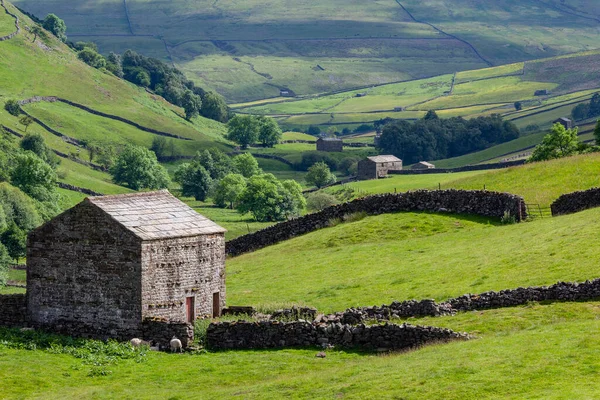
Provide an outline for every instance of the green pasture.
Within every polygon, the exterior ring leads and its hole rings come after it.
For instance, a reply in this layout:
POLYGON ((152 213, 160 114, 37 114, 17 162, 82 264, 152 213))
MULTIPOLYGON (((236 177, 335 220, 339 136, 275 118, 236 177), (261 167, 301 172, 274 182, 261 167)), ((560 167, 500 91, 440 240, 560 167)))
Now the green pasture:
POLYGON ((78 399, 91 397, 104 398, 174 398, 209 399, 241 397, 249 399, 274 398, 321 399, 334 398, 398 398, 413 399, 434 398, 455 399, 536 398, 557 399, 570 397, 593 398, 600 388, 594 377, 597 372, 597 362, 594 355, 600 348, 595 332, 599 329, 599 302, 539 305, 461 314, 454 317, 418 320, 410 322, 433 324, 474 333, 476 338, 470 341, 428 346, 415 351, 381 355, 329 350, 325 359, 315 358, 316 349, 265 351, 234 351, 187 355, 175 355, 151 352, 139 362, 134 359, 124 360, 96 369, 69 355, 56 354, 44 349, 31 350, 10 348, 10 344, 0 347, 0 378, 4 382, 3 393, 10 398, 78 399), (111 371, 105 376, 90 376, 94 370, 111 371))
POLYGON ((479 80, 494 78, 513 74, 517 74, 523 71, 524 63, 515 63, 511 64, 475 70, 458 72, 456 76, 456 84, 464 83, 472 81, 479 80))
MULTIPOLYGON (((543 207, 547 207, 562 194, 578 191, 600 186, 600 177, 597 172, 600 167, 600 154, 594 153, 586 155, 582 155, 560 159, 491 171, 475 171, 459 173, 394 176, 385 179, 357 182, 348 185, 354 188, 370 194, 393 192, 395 188, 398 192, 420 188, 427 189, 435 189, 440 182, 443 189, 454 188, 458 189, 479 190, 485 188, 492 191, 507 192, 523 196, 527 203, 539 204, 543 207)), ((443 163, 436 162, 436 166, 449 167, 443 163)))
POLYGON ((324 229, 251 253, 228 260, 228 302, 238 305, 259 305, 272 298, 286 304, 301 302, 326 312, 344 309, 348 307, 390 303, 395 300, 431 298, 441 300, 465 294, 523 286, 551 284, 558 281, 582 281, 600 276, 591 239, 600 221, 600 211, 595 209, 566 217, 549 218, 508 226, 500 226, 480 218, 416 213, 402 213, 377 216, 324 229))
MULTIPOLYGON (((52 128, 68 136, 81 140, 87 140, 94 143, 120 145, 133 144, 149 148, 157 135, 140 130, 126 123, 95 115, 63 103, 36 103, 24 107, 25 110, 41 120, 52 128)), ((172 138, 166 138, 174 143, 176 154, 183 155, 193 155, 199 150, 217 145, 215 141, 203 135, 198 132, 192 141, 172 138)))
POLYGON ((61 159, 61 162, 57 170, 58 174, 65 177, 59 180, 72 185, 89 189, 105 194, 118 194, 132 192, 129 189, 112 183, 111 176, 107 173, 93 170, 83 165, 77 163, 69 159, 61 159))
POLYGON ((488 190, 507 192, 523 196, 528 203, 539 204, 543 207, 547 207, 562 194, 600 186, 600 177, 598 173, 600 154, 590 154, 543 162, 529 164, 522 166, 493 171, 473 177, 455 181, 450 184, 451 187, 461 189, 481 189, 485 185, 488 190))
MULTIPOLYGON (((208 141, 223 140, 222 136, 225 131, 222 124, 202 118, 197 118, 192 125, 175 113, 183 114, 182 110, 167 103, 164 99, 147 93, 142 89, 101 71, 89 67, 77 59, 76 54, 54 39, 50 39, 47 49, 40 47, 37 42, 32 43, 33 35, 24 29, 21 34, 11 40, 0 43, 2 50, 0 61, 0 98, 8 99, 13 98, 20 100, 35 96, 58 96, 79 103, 106 113, 120 116, 132 120, 141 125, 187 137, 208 141)), ((31 22, 21 15, 23 29, 31 22)))
POLYGON ((282 140, 299 140, 312 141, 316 142, 317 138, 314 136, 300 132, 284 132, 282 136, 282 140))
MULTIPOLYGON (((433 190, 438 188, 447 189, 452 182, 459 179, 473 177, 483 173, 482 171, 471 171, 467 172, 432 174, 406 175, 390 175, 388 178, 382 179, 354 182, 346 184, 343 186, 356 190, 361 196, 394 192, 404 192, 412 190, 427 189, 433 190)), ((339 190, 336 186, 324 190, 328 192, 333 193, 339 190)))
POLYGON ((4 9, 2 9, 0 15, 0 37, 8 35, 16 31, 15 25, 15 19, 4 12, 4 9))

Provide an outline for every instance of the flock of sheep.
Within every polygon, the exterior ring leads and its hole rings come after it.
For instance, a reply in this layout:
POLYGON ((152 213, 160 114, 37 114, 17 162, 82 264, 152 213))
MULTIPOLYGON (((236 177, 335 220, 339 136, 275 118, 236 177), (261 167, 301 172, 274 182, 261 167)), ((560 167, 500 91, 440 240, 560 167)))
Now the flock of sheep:
MULTIPOLYGON (((182 342, 177 338, 175 336, 171 339, 170 344, 171 353, 172 352, 182 352, 183 350, 182 342)), ((134 338, 130 340, 130 345, 131 343, 132 347, 137 348, 141 346, 141 345, 145 345, 150 346, 150 342, 144 341, 138 338, 134 338)), ((150 347, 151 350, 159 350, 159 348, 157 347, 150 347)))

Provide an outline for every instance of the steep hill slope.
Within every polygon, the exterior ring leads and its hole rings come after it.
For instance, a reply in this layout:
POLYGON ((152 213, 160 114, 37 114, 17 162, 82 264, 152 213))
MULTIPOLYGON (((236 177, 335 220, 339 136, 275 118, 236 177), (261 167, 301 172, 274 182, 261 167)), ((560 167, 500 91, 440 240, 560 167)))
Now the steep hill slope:
POLYGON ((228 2, 202 0, 165 2, 157 0, 112 0, 94 3, 86 2, 15 0, 18 6, 42 17, 52 11, 66 20, 72 40, 95 40, 105 52, 130 48, 173 62, 196 81, 218 91, 232 101, 244 101, 277 96, 283 88, 298 94, 312 94, 412 79, 575 52, 597 48, 597 29, 600 24, 593 0, 543 0, 476 2, 471 0, 449 1, 383 0, 374 2, 330 0, 320 2, 283 0, 228 2))
MULTIPOLYGON (((62 182, 104 193, 121 193, 129 190, 111 183, 107 173, 92 169, 88 162, 88 155, 82 144, 86 142, 100 146, 111 145, 135 144, 149 147, 154 139, 161 134, 173 143, 173 152, 178 155, 193 155, 200 148, 217 147, 227 150, 231 147, 224 138, 225 127, 220 123, 200 117, 196 118, 190 123, 182 117, 183 111, 162 99, 110 74, 90 67, 79 60, 74 52, 51 35, 46 40, 29 32, 34 23, 8 2, 3 2, 9 11, 19 17, 21 31, 14 37, 0 43, 0 123, 16 136, 25 134, 25 129, 14 116, 4 110, 4 103, 10 99, 27 102, 21 108, 37 120, 26 131, 42 134, 51 148, 64 157, 58 171, 62 182), (54 96, 66 101, 54 101, 54 96)), ((14 27, 14 18, 2 11, 0 15, 0 27, 14 27)), ((82 196, 70 195, 69 199, 76 200, 82 196)))

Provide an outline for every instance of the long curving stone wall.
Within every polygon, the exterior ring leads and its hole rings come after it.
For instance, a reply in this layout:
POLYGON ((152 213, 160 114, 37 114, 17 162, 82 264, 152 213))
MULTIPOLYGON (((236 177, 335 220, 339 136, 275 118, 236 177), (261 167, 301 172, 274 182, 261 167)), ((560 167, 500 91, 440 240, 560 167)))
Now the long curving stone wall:
POLYGON ((570 214, 596 207, 600 207, 600 188, 593 188, 588 190, 575 192, 562 195, 550 205, 553 216, 570 214))
POLYGON ((363 212, 369 215, 378 215, 388 213, 404 211, 419 211, 442 212, 476 215, 493 218, 501 218, 505 212, 510 212, 519 222, 527 218, 525 203, 522 197, 506 193, 483 191, 450 190, 434 191, 420 190, 397 194, 385 194, 366 197, 330 207, 318 212, 277 224, 254 233, 243 236, 227 242, 226 251, 228 255, 235 256, 248 252, 257 250, 328 226, 329 222, 334 219, 342 218, 347 215, 363 212))
POLYGON ((324 346, 332 345, 344 348, 356 348, 385 351, 415 348, 430 343, 448 342, 454 340, 468 340, 469 336, 464 333, 458 333, 448 329, 433 327, 415 326, 407 324, 397 325, 391 324, 367 326, 363 325, 353 326, 339 323, 325 324, 314 324, 302 321, 283 323, 272 321, 250 322, 238 321, 232 322, 213 323, 208 327, 206 339, 207 347, 214 350, 241 349, 258 349, 324 346))

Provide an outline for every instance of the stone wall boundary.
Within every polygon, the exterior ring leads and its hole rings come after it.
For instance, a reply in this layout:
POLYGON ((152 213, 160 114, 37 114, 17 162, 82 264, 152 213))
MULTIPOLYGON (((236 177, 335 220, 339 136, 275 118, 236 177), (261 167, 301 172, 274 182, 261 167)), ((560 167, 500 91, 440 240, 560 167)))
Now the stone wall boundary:
POLYGON ((449 329, 433 327, 417 326, 406 324, 399 325, 391 324, 366 326, 362 324, 357 326, 337 323, 325 324, 314 324, 304 321, 289 322, 267 321, 254 322, 238 321, 230 322, 213 323, 207 328, 206 341, 207 347, 212 350, 255 349, 263 349, 305 347, 321 347, 336 346, 347 349, 357 348, 361 349, 383 351, 403 350, 417 348, 427 344, 470 339, 468 334, 455 332, 449 329))
POLYGON ((562 195, 551 204, 552 215, 554 216, 572 214, 592 208, 600 207, 600 188, 593 188, 588 190, 575 192, 562 195))
POLYGON ((396 212, 444 212, 456 214, 466 214, 501 219, 507 211, 519 222, 528 218, 524 198, 512 194, 487 191, 451 190, 432 191, 422 190, 396 194, 391 193, 371 196, 354 200, 350 202, 330 207, 316 213, 310 214, 271 226, 257 232, 242 236, 227 242, 226 251, 228 255, 235 256, 262 248, 329 226, 331 220, 342 219, 346 216, 356 213, 363 212, 369 215, 377 215, 396 212))
POLYGON ((15 25, 16 31, 8 35, 1 37, 0 38, 0 42, 12 39, 13 38, 18 34, 20 33, 20 21, 18 16, 10 12, 6 6, 4 2, 4 0, 0 0, 0 6, 4 9, 5 13, 14 18, 15 20, 15 25))
POLYGON ((343 312, 318 317, 314 322, 323 322, 327 323, 338 322, 346 324, 358 324, 370 320, 385 321, 396 318, 413 318, 447 316, 462 312, 505 308, 525 305, 531 302, 566 302, 589 301, 600 299, 600 279, 582 282, 561 282, 548 286, 523 287, 498 291, 490 291, 478 294, 467 294, 439 303, 429 299, 419 301, 413 300, 398 302, 394 302, 389 305, 366 307, 349 308, 343 312))
POLYGON ((57 182, 57 186, 62 189, 68 190, 72 191, 77 192, 91 196, 104 196, 104 194, 88 189, 79 187, 61 182, 57 182))
MULTIPOLYGON (((41 102, 61 102, 80 109, 92 114, 124 123, 143 131, 161 136, 173 138, 182 140, 191 141, 192 139, 184 137, 174 134, 157 130, 152 128, 145 127, 131 120, 115 115, 105 113, 75 102, 54 96, 35 96, 30 98, 19 101, 19 105, 24 105, 41 102)), ((30 115, 37 123, 41 123, 30 115)), ((64 136, 66 135, 59 134, 60 135, 64 136)), ((44 126, 47 130, 46 126, 44 126)))

